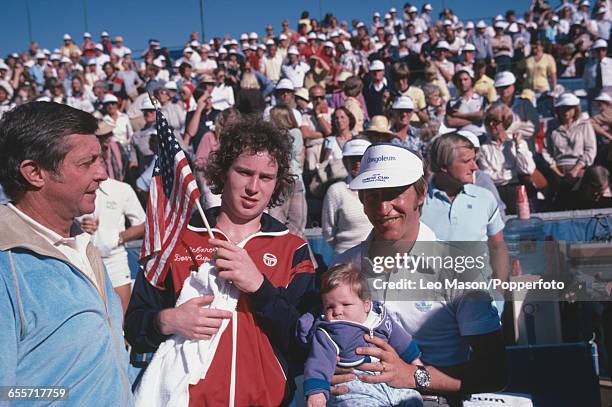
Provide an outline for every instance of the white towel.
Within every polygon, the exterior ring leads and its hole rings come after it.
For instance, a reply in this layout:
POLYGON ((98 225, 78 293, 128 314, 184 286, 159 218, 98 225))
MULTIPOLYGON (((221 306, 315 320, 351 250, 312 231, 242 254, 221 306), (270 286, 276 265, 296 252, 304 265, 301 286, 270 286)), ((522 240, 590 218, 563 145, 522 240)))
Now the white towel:
MULTIPOLYGON (((229 319, 224 319, 217 333, 208 340, 190 340, 180 336, 174 335, 159 346, 151 362, 147 368, 135 393, 135 406, 150 407, 187 407, 189 403, 189 385, 193 385, 205 377, 213 358, 221 336, 229 323, 229 319)), ((207 262, 200 266, 198 272, 192 272, 190 277, 186 279, 176 304, 178 306, 192 298, 213 294, 214 298, 209 308, 226 310, 235 313, 240 292, 237 288, 218 276, 216 270, 212 264, 207 262)))

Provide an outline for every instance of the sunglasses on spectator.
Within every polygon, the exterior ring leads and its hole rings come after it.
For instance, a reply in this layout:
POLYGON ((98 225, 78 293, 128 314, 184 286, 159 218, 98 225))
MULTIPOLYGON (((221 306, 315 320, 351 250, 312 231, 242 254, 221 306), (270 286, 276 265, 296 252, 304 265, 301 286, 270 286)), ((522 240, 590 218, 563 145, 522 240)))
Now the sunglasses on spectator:
POLYGON ((324 100, 325 98, 325 96, 319 95, 315 95, 311 96, 311 99, 316 100, 324 100))

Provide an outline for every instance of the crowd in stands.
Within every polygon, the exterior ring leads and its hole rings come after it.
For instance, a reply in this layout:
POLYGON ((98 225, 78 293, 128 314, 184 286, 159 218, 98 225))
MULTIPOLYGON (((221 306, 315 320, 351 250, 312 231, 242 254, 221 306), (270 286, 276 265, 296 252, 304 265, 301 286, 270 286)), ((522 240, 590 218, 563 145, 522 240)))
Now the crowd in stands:
POLYGON ((612 151, 607 147, 612 137, 612 60, 607 57, 612 15, 609 1, 563 1, 557 6, 537 0, 520 16, 512 9, 487 21, 462 21, 448 8, 436 16, 430 3, 418 8, 408 3, 399 11, 393 8, 384 14, 374 13, 371 21, 345 21, 329 13, 320 21, 303 12, 294 30, 286 19, 278 32, 269 24, 263 37, 256 33, 227 34, 202 42, 194 31, 182 50, 171 52, 153 38, 141 55, 134 55, 121 36, 102 32, 97 42, 87 31, 80 43, 67 33, 61 46, 51 52, 32 42, 26 52, 8 54, 0 63, 0 115, 16 106, 34 100, 60 102, 93 114, 104 124, 99 130, 109 177, 130 183, 144 203, 152 175, 156 146, 155 108, 148 95, 154 98, 191 160, 203 195, 205 209, 219 204, 219 197, 210 190, 204 172, 210 152, 217 150, 224 127, 245 115, 261 115, 292 136, 294 149, 293 172, 299 180, 284 205, 271 211, 294 232, 303 233, 306 227, 321 226, 324 237, 339 252, 368 233, 357 195, 346 188, 360 156, 343 148, 353 137, 369 142, 387 142, 405 146, 430 162, 429 147, 441 135, 461 132, 476 151, 473 182, 493 192, 503 216, 516 213, 516 185, 526 184, 532 211, 581 209, 610 206, 611 196, 609 185, 612 151))

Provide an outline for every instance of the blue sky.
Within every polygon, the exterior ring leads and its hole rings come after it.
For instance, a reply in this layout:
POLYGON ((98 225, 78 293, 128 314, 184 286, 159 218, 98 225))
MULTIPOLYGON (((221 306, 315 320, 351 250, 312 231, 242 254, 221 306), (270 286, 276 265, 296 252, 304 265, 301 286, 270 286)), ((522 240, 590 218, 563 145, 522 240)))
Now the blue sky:
MULTIPOLYGON (((29 3, 32 38, 44 47, 51 49, 61 46, 63 33, 68 32, 80 43, 85 27, 84 5, 86 5, 88 29, 97 41, 101 30, 107 30, 112 36, 120 34, 124 37, 126 45, 135 50, 144 48, 149 38, 159 38, 164 46, 179 46, 184 43, 191 31, 200 31, 200 0, 1 0, 3 22, 0 26, 0 56, 26 49, 29 39, 27 8, 29 3)), ((319 18, 321 5, 322 13, 333 12, 340 20, 357 18, 369 22, 374 11, 385 12, 391 7, 401 8, 405 1, 375 0, 272 0, 250 1, 226 0, 204 1, 204 29, 207 37, 218 36, 228 32, 235 36, 246 31, 255 31, 262 35, 266 24, 271 22, 277 31, 283 18, 288 18, 294 30, 301 11, 308 10, 312 17, 319 18)), ((530 5, 530 0, 429 0, 436 14, 441 11, 444 4, 453 9, 462 20, 490 18, 511 8, 521 13, 530 5)), ((428 0, 418 0, 411 3, 420 8, 428 0)))

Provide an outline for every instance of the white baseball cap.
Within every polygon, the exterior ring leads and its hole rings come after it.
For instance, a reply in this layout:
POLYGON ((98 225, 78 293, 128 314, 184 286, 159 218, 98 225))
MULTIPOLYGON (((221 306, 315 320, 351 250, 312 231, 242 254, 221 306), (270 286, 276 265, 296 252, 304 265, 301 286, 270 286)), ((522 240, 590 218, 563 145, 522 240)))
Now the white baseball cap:
POLYGON ((496 74, 494 83, 494 87, 498 88, 499 87, 504 87, 512 85, 516 82, 516 79, 513 73, 508 71, 504 71, 496 74))
POLYGON ((468 21, 465 26, 466 29, 474 29, 475 26, 473 22, 472 21, 468 21))
POLYGON ((297 42, 300 43, 306 44, 307 43, 307 39, 305 37, 301 36, 302 37, 299 37, 297 42))
POLYGON ((331 41, 327 41, 322 45, 325 47, 333 48, 335 47, 333 43, 331 41))
POLYGON ((275 88, 275 90, 289 90, 294 91, 295 89, 293 84, 292 81, 286 78, 281 78, 278 82, 275 88))
POLYGON ((111 94, 106 94, 103 99, 102 103, 104 104, 111 103, 118 103, 118 98, 115 96, 111 94))
POLYGON ((437 136, 439 136, 452 133, 456 131, 456 128, 448 127, 442 122, 441 122, 439 127, 438 129, 437 136))
POLYGON ((450 48, 450 47, 447 41, 443 40, 442 40, 438 42, 436 46, 436 49, 442 49, 449 50, 450 48))
POLYGON ((101 51, 105 50, 104 49, 103 45, 99 43, 95 44, 95 49, 101 51))
POLYGON ((307 89, 302 87, 300 87, 295 89, 295 96, 300 98, 306 101, 309 101, 309 94, 307 89))
POLYGON ((418 180, 424 175, 423 166, 421 159, 407 148, 394 144, 383 143, 370 145, 366 150, 362 158, 359 173, 351 182, 349 187, 353 190, 358 190, 378 188, 387 188, 403 186, 412 184, 418 180))
POLYGON ((578 97, 572 93, 565 93, 561 95, 560 95, 555 102, 554 106, 555 108, 559 107, 568 106, 572 107, 573 106, 578 106, 580 105, 580 101, 578 97))
POLYGON ((408 11, 410 13, 414 13, 418 12, 418 10, 415 6, 411 6, 408 11))
POLYGON ((227 54, 227 49, 223 47, 221 47, 220 49, 219 47, 218 53, 221 54, 227 54))
POLYGON ((400 97, 396 98, 392 105, 392 109, 395 110, 414 110, 415 106, 413 100, 408 96, 398 96, 400 97))
POLYGON ((506 23, 503 21, 496 21, 494 24, 494 28, 499 28, 504 29, 506 27, 506 23))
POLYGON ((35 59, 45 59, 46 57, 46 56, 43 52, 39 51, 38 51, 35 56, 35 59))
POLYGON ((369 71, 377 71, 384 70, 385 68, 383 62, 379 60, 373 60, 369 66, 369 71))
POLYGON ((102 37, 107 37, 109 36, 108 32, 104 31, 102 31, 101 36, 102 37))
POLYGON ((174 81, 169 81, 164 84, 165 89, 171 90, 178 91, 178 87, 176 82, 174 81))
POLYGON ((240 36, 240 40, 243 41, 245 41, 249 39, 249 37, 247 33, 242 33, 240 36))
POLYGON ((64 34, 63 39, 66 40, 72 40, 72 36, 71 38, 70 34, 66 34, 68 33, 64 34))
POLYGON ((480 148, 480 143, 478 138, 475 134, 470 131, 464 130, 459 130, 458 132, 457 130, 457 134, 465 138, 471 142, 473 144, 474 148, 480 148))
POLYGON ((391 7, 393 8, 390 8, 389 12, 392 13, 396 13, 397 11, 395 7, 391 7))
POLYGON ((451 21, 449 19, 445 19, 443 22, 443 26, 451 26, 453 25, 451 21))
POLYGON ((462 51, 465 52, 472 52, 476 51, 476 50, 475 46, 471 43, 466 43, 462 51))
POLYGON ((321 41, 325 41, 326 39, 326 38, 325 34, 321 33, 320 32, 317 36, 317 39, 321 41))
POLYGON ((307 37, 310 41, 310 39, 315 39, 317 38, 317 34, 315 32, 311 31, 312 32, 308 33, 307 37))
POLYGON ((423 9, 431 11, 433 9, 431 5, 431 4, 428 3, 424 5, 423 8, 423 9))
POLYGON ((279 40, 286 40, 289 38, 284 34, 280 34, 279 36, 279 40))
POLYGON ((91 38, 91 34, 89 32, 85 32, 83 35, 84 38, 91 38))
POLYGON ((456 74, 463 72, 467 73, 473 80, 474 77, 474 73, 472 69, 470 67, 466 66, 461 66, 456 70, 456 74))
POLYGON ((290 46, 287 52, 289 53, 287 54, 299 55, 299 53, 298 49, 294 46, 290 46))
POLYGON ((476 24, 476 28, 483 29, 481 28, 486 28, 487 26, 487 24, 482 20, 481 20, 476 24))
POLYGON ((607 48, 608 46, 607 41, 603 39, 598 39, 592 44, 591 49, 607 48))
POLYGON ((258 34, 255 32, 251 32, 249 35, 249 39, 256 39, 254 40, 258 39, 258 34))
POLYGON ((267 40, 265 45, 268 46, 276 45, 275 44, 275 43, 273 39, 269 39, 267 40))
POLYGON ((368 147, 371 145, 371 142, 365 139, 355 138, 350 140, 345 143, 342 149, 342 156, 363 156, 368 147))
POLYGON ((594 99, 595 101, 608 102, 612 102, 612 98, 609 94, 605 93, 601 93, 595 98, 594 99))

